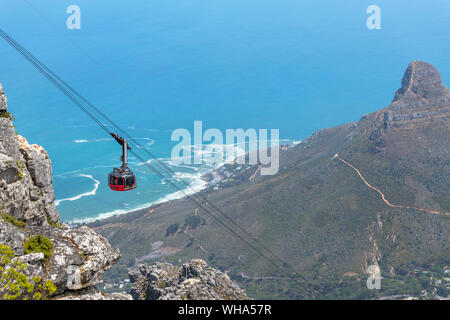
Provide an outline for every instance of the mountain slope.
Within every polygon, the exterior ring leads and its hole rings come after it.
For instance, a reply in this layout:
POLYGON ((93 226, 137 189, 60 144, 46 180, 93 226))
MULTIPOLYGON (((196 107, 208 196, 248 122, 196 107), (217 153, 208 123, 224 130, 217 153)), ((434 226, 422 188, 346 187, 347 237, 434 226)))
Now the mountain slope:
MULTIPOLYGON (((450 264, 450 216, 413 209, 414 207, 442 213, 450 212, 450 143, 450 91, 443 86, 439 73, 432 65, 414 60, 406 71, 400 88, 389 107, 363 117, 357 122, 319 131, 296 146, 280 153, 280 172, 274 176, 258 176, 254 179, 236 179, 242 183, 215 191, 209 190, 204 191, 205 196, 240 225, 284 260, 296 271, 305 275, 321 297, 340 297, 347 280, 355 289, 355 297, 372 296, 365 287, 365 281, 361 281, 369 265, 380 265, 382 276, 394 278, 411 276, 411 269, 419 267, 427 268, 450 264), (379 189, 390 203, 411 208, 392 207, 382 200, 379 193, 364 182, 354 169, 356 167, 369 184, 379 189), (352 167, 339 159, 347 161, 352 167)), ((285 278, 266 261, 228 233, 208 216, 202 216, 187 199, 184 199, 93 224, 96 230, 104 235, 125 254, 123 262, 130 266, 146 260, 161 259, 176 261, 197 257, 208 259, 210 264, 225 270, 245 288, 251 297, 275 298, 279 297, 302 298, 308 295, 285 278), (204 223, 192 229, 188 226, 181 227, 174 235, 166 236, 166 229, 173 224, 182 225, 190 215, 201 215, 204 223), (155 249, 154 243, 161 244, 155 249)), ((120 265, 109 277, 121 277, 120 265)))

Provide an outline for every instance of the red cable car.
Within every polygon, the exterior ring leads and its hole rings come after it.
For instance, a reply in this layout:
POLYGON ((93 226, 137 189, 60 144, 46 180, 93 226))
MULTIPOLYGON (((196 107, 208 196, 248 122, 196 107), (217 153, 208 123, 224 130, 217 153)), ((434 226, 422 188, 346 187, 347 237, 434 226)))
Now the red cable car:
POLYGON ((121 157, 122 165, 120 168, 113 168, 113 172, 108 175, 108 184, 111 190, 116 191, 127 191, 132 190, 136 188, 136 177, 133 173, 128 167, 128 150, 132 150, 128 145, 127 140, 114 133, 110 133, 111 135, 122 147, 123 152, 121 157))

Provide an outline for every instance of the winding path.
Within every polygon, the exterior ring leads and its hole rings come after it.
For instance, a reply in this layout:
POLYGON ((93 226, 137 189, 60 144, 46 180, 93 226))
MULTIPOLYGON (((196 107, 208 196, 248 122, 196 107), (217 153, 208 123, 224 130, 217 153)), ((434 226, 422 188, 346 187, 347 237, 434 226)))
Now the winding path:
POLYGON ((333 159, 337 159, 353 169, 358 175, 361 179, 369 188, 374 190, 378 192, 380 195, 382 200, 389 206, 395 208, 413 209, 416 210, 432 214, 439 215, 450 215, 450 212, 442 212, 431 210, 411 206, 399 205, 395 205, 389 202, 386 198, 382 191, 378 188, 372 185, 368 182, 367 181, 358 169, 353 165, 340 157, 338 153, 336 153, 333 158, 333 159))

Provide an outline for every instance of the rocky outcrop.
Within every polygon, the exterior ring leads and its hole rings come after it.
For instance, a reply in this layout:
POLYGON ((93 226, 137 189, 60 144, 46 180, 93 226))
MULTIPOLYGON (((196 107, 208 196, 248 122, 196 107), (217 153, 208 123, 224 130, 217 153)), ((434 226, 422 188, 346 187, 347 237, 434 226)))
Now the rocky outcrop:
POLYGON ((47 237, 53 243, 53 253, 51 258, 43 263, 39 264, 39 268, 35 274, 42 278, 45 277, 53 281, 57 288, 56 294, 62 293, 68 290, 78 290, 95 286, 102 281, 101 276, 108 269, 119 259, 120 255, 119 251, 112 248, 104 237, 99 235, 89 228, 85 227, 74 229, 66 227, 55 228, 56 227, 35 227, 27 228, 24 232, 25 238, 29 238, 34 235, 38 234, 47 237))
POLYGON ((405 100, 425 99, 430 102, 439 103, 443 101, 448 102, 449 94, 449 90, 444 86, 439 72, 435 67, 428 63, 416 60, 411 62, 406 70, 402 80, 402 87, 395 93, 394 102, 398 102, 405 100), (443 99, 447 98, 447 100, 443 99))
POLYGON ((45 280, 51 280, 56 286, 55 298, 58 298, 60 294, 78 296, 78 291, 82 289, 89 289, 102 282, 101 275, 120 259, 120 251, 112 248, 106 239, 87 227, 71 228, 67 225, 55 226, 29 226, 20 228, 0 218, 0 243, 7 245, 14 251, 16 258, 28 265, 25 271, 28 276, 37 276, 45 280), (42 236, 50 240, 52 244, 51 256, 46 260, 44 254, 40 252, 25 254, 23 242, 36 236, 42 236))
POLYGON ((73 228, 61 223, 59 214, 54 203, 55 198, 52 182, 52 164, 47 152, 41 146, 29 144, 26 139, 16 133, 12 121, 12 117, 8 112, 3 87, 0 85, 0 233, 0 243, 6 245, 14 251, 14 260, 18 260, 26 264, 25 274, 29 276, 37 276, 44 280, 51 280, 57 289, 51 298, 60 299, 129 299, 129 295, 106 295, 101 293, 94 287, 102 281, 102 274, 111 267, 120 257, 119 249, 113 249, 106 239, 87 227, 73 228), (51 242, 52 248, 46 257, 43 252, 32 252, 27 254, 23 244, 37 236, 46 238, 51 242))
POLYGON ((205 261, 199 259, 195 259, 188 263, 183 264, 181 268, 167 263, 157 263, 151 266, 144 264, 139 265, 138 268, 129 273, 129 277, 132 284, 132 289, 130 293, 135 300, 203 300, 247 300, 249 299, 244 290, 240 289, 227 275, 220 271, 209 267, 205 261))
POLYGON ((117 293, 106 293, 100 292, 97 288, 93 287, 87 288, 82 290, 66 292, 56 297, 55 300, 132 300, 131 296, 127 294, 117 293))
POLYGON ((1 211, 15 218, 23 221, 30 225, 47 225, 50 223, 59 223, 59 216, 54 203, 54 194, 52 182, 52 166, 51 161, 47 153, 41 146, 35 145, 30 145, 25 138, 16 133, 12 121, 12 116, 8 113, 5 105, 0 118, 0 191, 1 211))
POLYGON ((424 121, 432 116, 447 116, 450 111, 450 91, 444 85, 438 70, 430 64, 417 60, 410 63, 403 76, 401 88, 396 91, 392 104, 384 111, 384 124, 386 128, 394 126, 399 127, 407 125, 412 121, 418 122, 424 121))
POLYGON ((1 83, 0 84, 0 112, 8 111, 7 110, 7 101, 5 93, 4 95, 4 90, 1 83))

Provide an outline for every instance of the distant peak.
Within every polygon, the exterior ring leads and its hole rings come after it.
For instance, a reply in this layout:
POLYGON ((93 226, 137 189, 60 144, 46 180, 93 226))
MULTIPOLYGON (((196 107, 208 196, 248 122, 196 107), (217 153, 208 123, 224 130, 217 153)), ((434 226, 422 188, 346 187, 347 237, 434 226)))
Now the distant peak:
POLYGON ((404 98, 424 98, 426 99, 439 97, 447 93, 447 88, 443 85, 441 76, 438 70, 430 64, 422 61, 416 60, 410 63, 402 79, 402 87, 395 93, 394 102, 404 98))

